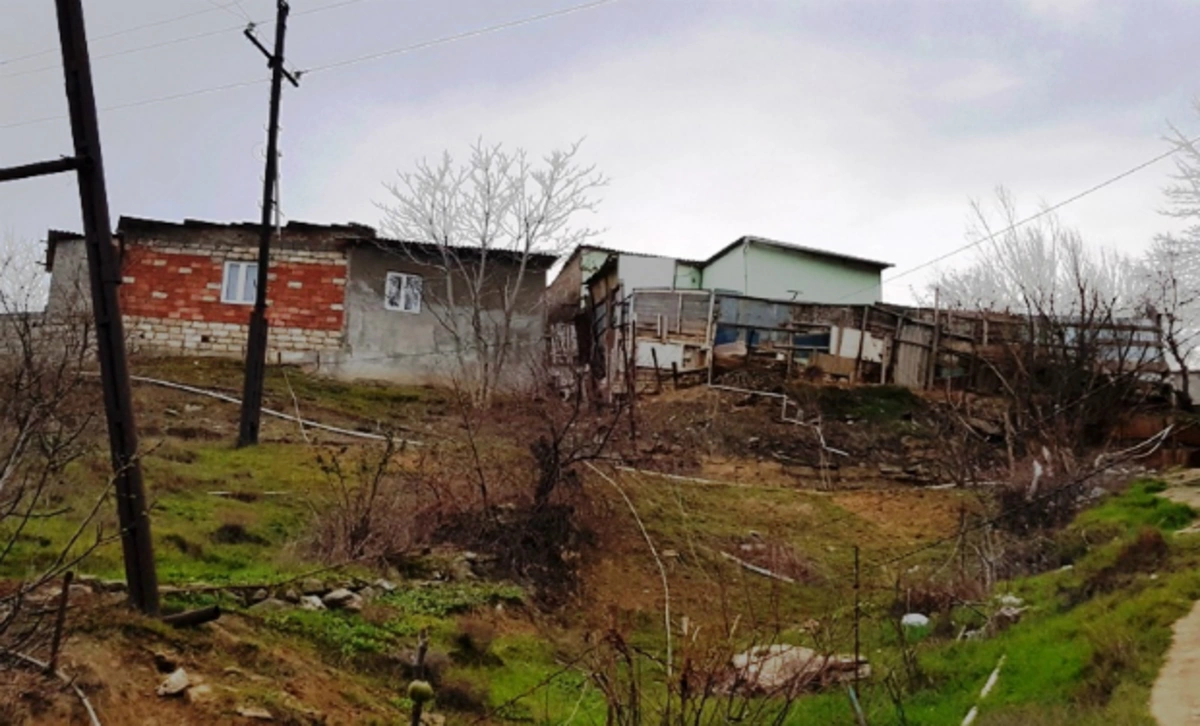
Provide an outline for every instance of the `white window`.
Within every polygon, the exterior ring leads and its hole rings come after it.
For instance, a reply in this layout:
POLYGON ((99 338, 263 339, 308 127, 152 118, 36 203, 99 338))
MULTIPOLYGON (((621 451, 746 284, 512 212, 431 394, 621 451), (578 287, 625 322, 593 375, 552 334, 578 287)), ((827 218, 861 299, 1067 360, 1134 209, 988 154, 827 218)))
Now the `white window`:
POLYGON ((249 262, 227 261, 224 266, 221 301, 225 303, 238 304, 254 304, 257 290, 257 262, 249 262))
POLYGON ((417 313, 421 312, 423 279, 419 276, 410 274, 394 272, 387 272, 384 296, 385 307, 389 310, 417 313))

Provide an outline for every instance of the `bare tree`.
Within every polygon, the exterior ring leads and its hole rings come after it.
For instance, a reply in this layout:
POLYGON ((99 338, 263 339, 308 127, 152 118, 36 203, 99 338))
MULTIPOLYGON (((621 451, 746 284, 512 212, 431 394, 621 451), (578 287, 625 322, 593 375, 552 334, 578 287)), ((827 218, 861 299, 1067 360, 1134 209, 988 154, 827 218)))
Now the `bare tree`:
POLYGON ((1139 265, 1144 287, 1144 303, 1148 313, 1156 316, 1161 325, 1164 344, 1181 379, 1179 390, 1181 402, 1185 408, 1191 409, 1189 378, 1195 351, 1200 341, 1200 151, 1193 140, 1172 125, 1166 140, 1173 147, 1175 168, 1171 183, 1164 190, 1166 206, 1162 214, 1185 223, 1181 232, 1158 236, 1139 265))
POLYGON ((1009 313, 1009 331, 993 333, 993 351, 980 351, 980 361, 994 373, 1009 398, 1012 429, 1028 435, 1029 442, 1055 450, 1074 451, 1103 439, 1121 410, 1142 387, 1146 373, 1163 369, 1159 335, 1152 321, 1141 317, 1145 296, 1136 266, 1128 258, 1110 251, 1088 249, 1077 231, 1064 226, 1050 213, 1024 224, 1012 196, 1002 188, 997 194, 996 213, 990 214, 984 206, 975 202, 972 235, 985 239, 977 260, 962 269, 942 273, 934 283, 943 302, 951 308, 1009 313))
POLYGON ((447 151, 435 165, 421 159, 413 172, 400 172, 399 182, 385 185, 392 199, 377 205, 384 212, 383 231, 401 242, 401 254, 435 271, 435 280, 419 293, 452 342, 458 377, 468 388, 475 405, 488 405, 497 389, 503 385, 522 344, 540 345, 539 335, 529 335, 530 320, 540 320, 541 291, 529 292, 536 261, 546 254, 556 256, 596 235, 595 229, 577 225, 578 217, 597 208, 596 191, 608 182, 594 167, 578 163, 580 141, 535 161, 522 149, 511 150, 479 141, 471 146, 468 161, 459 165, 447 151))
POLYGON ((1195 241, 1172 235, 1160 235, 1153 243, 1140 262, 1139 267, 1143 280, 1143 304, 1147 315, 1157 320, 1161 330, 1164 347, 1180 377, 1178 392, 1181 406, 1190 411, 1192 406, 1189 376, 1197 348, 1200 344, 1200 246, 1195 241))

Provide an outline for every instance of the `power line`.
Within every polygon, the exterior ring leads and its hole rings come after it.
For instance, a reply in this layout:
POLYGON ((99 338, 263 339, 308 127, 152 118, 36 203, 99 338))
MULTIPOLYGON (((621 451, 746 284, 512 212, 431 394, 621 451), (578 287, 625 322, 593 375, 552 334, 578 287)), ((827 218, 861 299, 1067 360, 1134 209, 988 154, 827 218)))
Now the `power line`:
POLYGON ((377 52, 357 57, 310 68, 303 72, 307 74, 343 67, 389 56, 401 54, 493 33, 552 18, 559 17, 617 2, 617 0, 593 0, 593 1, 516 20, 476 29, 415 44, 377 52))
MULTIPOLYGON (((1181 151, 1181 147, 1176 146, 1057 203, 1019 220, 1002 229, 973 241, 882 280, 882 284, 890 283, 924 269, 1011 232, 1029 223, 1051 214, 1068 205, 1101 190, 1181 151)), ((838 298, 835 302, 840 302, 876 288, 869 286, 851 292, 838 298)), ((1187 140, 1188 145, 1200 142, 1200 136, 1187 140)))
MULTIPOLYGON (((93 61, 129 55, 229 33, 242 31, 246 26, 240 24, 194 34, 111 52, 95 56, 93 61)), ((296 16, 311 14, 366 1, 364 0, 343 0, 293 13, 296 16)), ((58 70, 61 65, 55 64, 8 73, 0 76, 0 80, 11 78, 33 75, 44 72, 58 70)), ((256 21, 247 14, 245 18, 251 26, 271 26, 275 21, 256 21)), ((214 5, 219 9, 228 9, 228 6, 214 5)))
MULTIPOLYGON (((610 4, 618 0, 596 0, 591 2, 518 20, 469 31, 413 45, 328 64, 310 69, 308 73, 332 69, 383 57, 450 43, 550 18, 610 4)), ((255 79, 161 96, 101 108, 100 111, 106 112, 146 106, 265 83, 268 79, 255 79)), ((53 115, 0 125, 0 130, 5 130, 65 119, 67 115, 53 115)), ((360 2, 365 0, 343 0, 337 3, 304 11, 310 13, 360 2)))
MULTIPOLYGON (((159 26, 170 24, 201 15, 211 13, 219 9, 225 9, 234 3, 227 5, 215 5, 211 7, 177 16, 147 23, 122 30, 96 36, 89 39, 91 43, 116 37, 159 26)), ((60 48, 52 48, 14 57, 0 60, 0 67, 17 62, 60 52, 60 48)))
MULTIPOLYGON (((140 107, 196 96, 217 93, 229 90, 267 83, 269 79, 255 79, 189 91, 104 107, 101 111, 114 111, 140 107)), ((67 119, 68 115, 57 115, 43 117, 5 125, 0 125, 0 130, 22 127, 52 121, 67 119)))

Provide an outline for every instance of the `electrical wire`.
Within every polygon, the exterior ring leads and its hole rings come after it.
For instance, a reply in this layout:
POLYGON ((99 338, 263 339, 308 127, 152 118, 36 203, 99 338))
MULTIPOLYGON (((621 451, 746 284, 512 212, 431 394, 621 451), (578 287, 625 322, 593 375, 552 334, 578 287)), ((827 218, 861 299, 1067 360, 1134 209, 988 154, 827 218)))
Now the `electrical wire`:
MULTIPOLYGON (((591 2, 556 11, 440 38, 422 43, 328 64, 310 69, 307 73, 328 70, 379 58, 445 44, 534 22, 612 3, 618 0, 596 0, 591 2)), ((146 106, 239 88, 266 83, 266 78, 231 83, 219 86, 209 87, 99 108, 101 112, 113 111, 146 106)), ((9 123, 0 125, 0 130, 24 127, 69 118, 65 113, 9 123)), ((304 11, 309 13, 348 5, 365 0, 343 0, 337 3, 304 11)))
MULTIPOLYGON (((1181 151, 1180 147, 1176 146, 1119 173, 1074 195, 1019 220, 1002 229, 956 248, 882 280, 881 284, 890 283, 924 269, 1016 230, 1032 222, 1049 215, 1066 206, 1116 183, 1181 151)), ((853 298, 862 293, 878 289, 873 285, 852 291, 831 302, 835 304, 853 298)), ((1188 145, 1200 142, 1200 135, 1187 140, 1188 145)))
MULTIPOLYGON (((241 33, 247 24, 239 24, 201 32, 168 40, 158 41, 144 45, 96 55, 91 60, 97 61, 139 53, 234 32, 241 33)), ((52 64, 0 75, 0 80, 26 76, 60 69, 62 64, 52 64)), ((338 8, 367 0, 340 0, 340 1, 295 12, 294 16, 301 16, 338 8)), ((274 20, 266 20, 256 21, 246 14, 246 22, 251 26, 267 27, 274 24, 274 20)), ((228 9, 228 6, 216 5, 217 8, 228 9)))
MULTIPOLYGON (((229 3, 229 5, 218 5, 165 19, 155 21, 109 33, 95 36, 89 38, 89 44, 136 32, 142 30, 170 24, 194 17, 214 12, 219 9, 225 9, 236 3, 229 3)), ((49 54, 56 54, 61 52, 60 47, 55 47, 5 59, 0 59, 0 67, 49 54)))
POLYGON ((419 43, 372 53, 353 58, 312 67, 304 71, 306 75, 365 62, 389 56, 403 54, 418 50, 480 36, 578 12, 592 9, 619 1, 617 0, 595 0, 589 2, 494 25, 467 31, 419 43))

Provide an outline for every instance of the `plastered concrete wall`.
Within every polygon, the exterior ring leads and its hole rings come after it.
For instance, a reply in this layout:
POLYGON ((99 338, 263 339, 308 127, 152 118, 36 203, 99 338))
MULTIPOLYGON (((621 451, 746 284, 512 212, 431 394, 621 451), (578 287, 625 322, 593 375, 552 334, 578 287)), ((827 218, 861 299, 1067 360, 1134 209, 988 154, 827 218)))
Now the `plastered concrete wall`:
MULTIPOLYGON (((457 324, 462 332, 469 330, 470 307, 449 308, 444 304, 448 299, 444 275, 434 267, 417 262, 403 253, 364 244, 352 248, 349 253, 349 280, 346 291, 345 347, 337 360, 323 366, 323 370, 344 378, 368 378, 408 384, 446 384, 460 369, 452 328, 457 324), (421 311, 417 313, 386 309, 384 298, 385 282, 388 271, 422 276, 424 290, 421 311)), ((527 271, 520 289, 513 326, 514 338, 510 359, 514 375, 528 370, 527 362, 544 354, 542 301, 545 290, 545 271, 527 271)), ((498 286, 506 279, 515 280, 517 266, 492 259, 488 262, 490 274, 498 286)), ((499 319, 501 308, 497 299, 486 301, 485 316, 499 319)), ((466 356, 473 362, 474 357, 469 350, 466 356)), ((459 295, 466 288, 459 285, 459 295)))
POLYGON ((743 246, 738 246, 731 249, 719 258, 710 261, 704 268, 702 274, 702 285, 704 289, 741 293, 746 295, 746 263, 743 246))
POLYGON ((751 243, 735 247, 708 264, 703 270, 703 288, 728 291, 755 297, 833 304, 871 304, 881 300, 881 270, 875 267, 804 252, 751 243))
POLYGON ((871 304, 881 300, 881 271, 877 268, 848 261, 763 245, 751 244, 747 256, 747 287, 743 294, 774 299, 834 304, 871 304))

